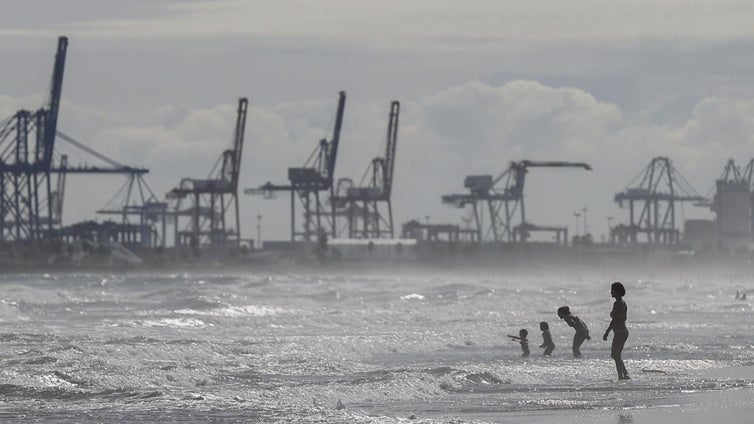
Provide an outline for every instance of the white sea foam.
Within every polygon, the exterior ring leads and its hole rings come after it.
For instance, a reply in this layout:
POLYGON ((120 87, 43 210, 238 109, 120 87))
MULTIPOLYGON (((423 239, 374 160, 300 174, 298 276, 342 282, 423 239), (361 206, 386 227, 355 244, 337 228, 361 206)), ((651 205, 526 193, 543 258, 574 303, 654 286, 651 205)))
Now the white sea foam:
POLYGON ((150 320, 146 320, 138 322, 137 324, 144 327, 163 327, 186 328, 199 328, 207 326, 207 324, 199 319, 189 318, 161 318, 163 319, 150 320))
POLYGON ((175 314, 224 317, 264 316, 270 316, 287 313, 291 313, 292 311, 283 308, 266 306, 252 305, 248 305, 244 306, 229 306, 217 309, 213 309, 205 311, 199 311, 191 309, 182 309, 174 311, 175 314))
POLYGON ((357 276, 330 270, 302 275, 247 274, 240 276, 201 275, 206 284, 191 284, 160 274, 125 278, 91 275, 62 275, 57 279, 29 278, 28 282, 0 280, 0 345, 4 348, 3 395, 4 411, 19 411, 38 421, 103 422, 133 419, 196 422, 224 419, 228 421, 295 422, 405 422, 414 414, 417 422, 537 422, 575 411, 612 411, 623 408, 659 408, 696 395, 750 388, 754 373, 741 373, 740 367, 754 362, 750 341, 751 310, 733 299, 734 291, 747 288, 741 281, 734 288, 724 278, 696 284, 654 276, 651 284, 623 278, 628 294, 630 336, 623 355, 632 380, 617 383, 609 344, 599 337, 610 320, 609 278, 517 276, 474 272, 461 275, 364 273, 357 276), (592 328, 592 340, 582 345, 583 359, 573 359, 569 348, 574 331, 556 317, 555 309, 566 304, 592 328), (539 321, 548 321, 556 348, 553 358, 541 357, 539 321), (522 359, 520 346, 504 336, 528 328, 532 357, 522 359), (340 399, 345 409, 333 410, 340 399), (729 367, 725 374, 711 372, 729 367), (20 326, 19 316, 29 317, 20 326))

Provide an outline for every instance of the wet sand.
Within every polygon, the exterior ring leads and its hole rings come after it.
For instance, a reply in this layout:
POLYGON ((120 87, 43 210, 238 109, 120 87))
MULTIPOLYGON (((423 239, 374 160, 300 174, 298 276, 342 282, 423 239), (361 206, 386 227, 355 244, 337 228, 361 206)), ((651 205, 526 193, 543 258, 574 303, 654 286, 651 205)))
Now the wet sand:
MULTIPOLYGON (((620 399, 616 399, 616 407, 612 409, 569 411, 544 411, 540 414, 532 413, 511 416, 501 420, 487 417, 491 422, 530 423, 585 424, 607 423, 624 424, 657 424, 680 423, 686 424, 733 423, 741 423, 754 422, 754 365, 706 370, 702 373, 702 377, 719 380, 749 381, 750 387, 711 391, 686 392, 657 399, 657 403, 652 405, 628 406, 622 408, 620 399)), ((641 375, 637 375, 635 381, 641 381, 641 375)), ((626 384, 621 382, 615 384, 626 384)))

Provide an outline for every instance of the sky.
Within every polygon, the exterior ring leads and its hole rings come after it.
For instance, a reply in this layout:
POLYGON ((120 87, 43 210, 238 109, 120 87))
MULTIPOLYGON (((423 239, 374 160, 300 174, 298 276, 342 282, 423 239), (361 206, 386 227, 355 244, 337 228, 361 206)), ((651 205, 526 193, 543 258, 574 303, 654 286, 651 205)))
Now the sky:
MULTIPOLYGON (((266 182, 286 183, 288 167, 302 166, 320 139, 331 134, 339 90, 348 92, 336 176, 360 179, 371 159, 383 153, 390 101, 399 99, 401 107, 393 199, 396 227, 411 219, 440 223, 461 223, 469 212, 441 204, 442 194, 462 193, 465 175, 502 173, 511 161, 526 159, 588 162, 594 170, 534 169, 527 176, 525 195, 528 221, 538 224, 576 227, 574 214, 587 208, 587 226, 597 240, 607 232, 609 216, 613 225, 626 221, 629 214, 612 200, 657 156, 666 156, 702 195, 709 195, 728 158, 744 166, 754 155, 754 3, 743 1, 600 1, 592 0, 523 2, 498 0, 368 1, 192 1, 4 0, 0 24, 0 52, 3 62, 0 90, 0 117, 41 106, 48 89, 57 36, 67 35, 69 42, 58 129, 119 162, 149 168, 146 180, 160 198, 184 177, 205 178, 223 150, 231 147, 238 97, 250 99, 240 183, 243 188, 255 188, 266 182)), ((123 176, 68 176, 64 222, 108 218, 94 215, 123 184, 123 176)), ((285 195, 273 200, 241 195, 242 238, 256 238, 258 214, 264 240, 289 239, 289 201, 285 195)), ((687 204, 678 210, 678 218, 713 218, 709 210, 687 204)))

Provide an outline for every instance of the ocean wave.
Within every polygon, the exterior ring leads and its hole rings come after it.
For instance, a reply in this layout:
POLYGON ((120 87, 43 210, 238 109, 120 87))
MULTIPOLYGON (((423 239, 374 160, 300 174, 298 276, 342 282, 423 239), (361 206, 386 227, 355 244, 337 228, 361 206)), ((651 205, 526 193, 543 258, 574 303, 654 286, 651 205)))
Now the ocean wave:
POLYGON ((193 318, 162 318, 160 319, 137 321, 134 324, 141 327, 161 327, 184 328, 202 328, 208 325, 203 321, 193 318))
POLYGON ((183 309, 175 310, 174 313, 184 315, 193 315, 219 317, 238 317, 253 316, 257 317, 262 316, 271 316, 294 312, 292 311, 278 307, 251 305, 247 305, 245 306, 228 306, 221 308, 204 311, 200 311, 192 309, 183 309))

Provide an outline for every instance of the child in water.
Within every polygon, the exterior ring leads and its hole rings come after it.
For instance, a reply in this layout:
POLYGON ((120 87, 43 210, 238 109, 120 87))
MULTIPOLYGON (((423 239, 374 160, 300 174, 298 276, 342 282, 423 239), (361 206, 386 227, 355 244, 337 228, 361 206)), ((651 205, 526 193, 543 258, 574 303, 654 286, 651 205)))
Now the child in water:
POLYGON ((509 337, 520 344, 523 352, 522 357, 529 357, 530 353, 527 337, 529 332, 525 329, 521 329, 519 332, 519 337, 510 335, 507 337, 509 337))
POLYGON ((549 330, 549 326, 547 322, 540 322, 540 329, 542 332, 543 339, 543 343, 539 348, 545 348, 543 355, 546 356, 550 356, 553 351, 555 347, 549 330))
POLYGON ((573 344, 572 348, 574 357, 581 357, 580 347, 584 340, 591 340, 588 328, 585 323, 576 316, 572 315, 568 306, 563 306, 557 309, 558 316, 565 321, 570 327, 574 328, 576 332, 573 339, 573 344))

